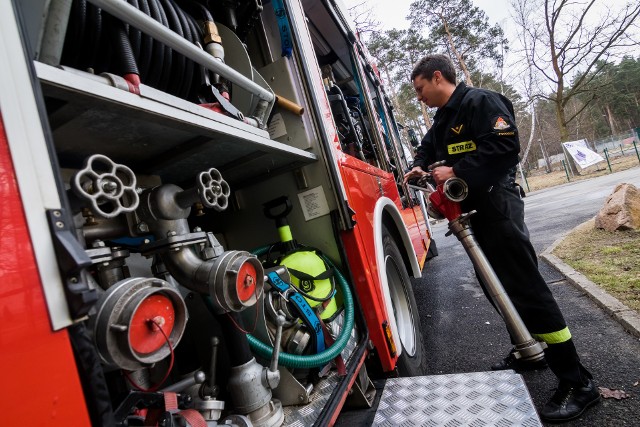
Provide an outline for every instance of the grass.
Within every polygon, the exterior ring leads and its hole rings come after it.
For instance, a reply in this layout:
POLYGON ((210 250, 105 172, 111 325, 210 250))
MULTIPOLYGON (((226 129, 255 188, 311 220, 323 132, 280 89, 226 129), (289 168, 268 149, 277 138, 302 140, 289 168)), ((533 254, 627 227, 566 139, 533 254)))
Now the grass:
POLYGON ((592 219, 573 230, 554 250, 553 254, 575 269, 583 274, 590 280, 615 297, 628 307, 640 313, 640 230, 619 231, 611 232, 595 228, 595 221, 592 219))
MULTIPOLYGON (((554 249, 553 254, 584 275, 593 282, 615 297, 628 307, 640 313, 640 231, 625 231, 609 232, 595 228, 595 221, 591 220, 576 228, 554 249)), ((547 174, 544 170, 537 170, 530 173, 527 178, 530 192, 568 183, 565 170, 561 167, 547 174)), ((613 172, 617 172, 640 166, 639 158, 634 154, 610 159, 613 172)), ((571 181, 590 179, 610 173, 607 165, 603 170, 592 170, 588 174, 571 177, 571 181)))

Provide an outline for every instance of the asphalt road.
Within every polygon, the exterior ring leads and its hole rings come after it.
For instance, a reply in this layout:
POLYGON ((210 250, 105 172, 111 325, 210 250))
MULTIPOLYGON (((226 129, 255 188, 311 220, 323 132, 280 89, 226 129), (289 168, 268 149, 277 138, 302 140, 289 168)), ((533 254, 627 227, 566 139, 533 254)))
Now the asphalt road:
MULTIPOLYGON (((503 322, 485 298, 478 284, 470 262, 459 242, 454 236, 445 237, 446 223, 442 222, 432 227, 440 254, 425 265, 423 278, 415 281, 414 289, 421 317, 421 324, 429 355, 428 374, 439 374, 487 371, 492 363, 502 358, 511 347, 503 322)), ((593 373, 598 386, 626 391, 632 397, 624 400, 606 399, 578 420, 564 424, 568 426, 640 426, 640 386, 632 385, 640 380, 640 340, 633 337, 582 293, 567 282, 561 274, 544 261, 540 259, 540 270, 553 292, 565 316, 583 363, 593 373)), ((526 219, 536 251, 540 253, 564 234, 595 215, 617 184, 627 182, 640 187, 640 168, 629 170, 584 181, 576 182, 528 194, 526 198, 526 219)), ((522 374, 536 407, 540 408, 553 393, 557 381, 549 369, 522 374)))

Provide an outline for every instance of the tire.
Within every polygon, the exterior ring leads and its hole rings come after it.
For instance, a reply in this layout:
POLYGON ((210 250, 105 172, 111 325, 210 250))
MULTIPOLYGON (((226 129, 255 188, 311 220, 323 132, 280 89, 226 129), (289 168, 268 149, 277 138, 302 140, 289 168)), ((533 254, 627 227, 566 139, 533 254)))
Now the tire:
POLYGON ((426 261, 427 261, 437 256, 438 256, 438 252, 436 242, 435 240, 431 239, 429 246, 428 253, 427 251, 426 261))
POLYGON ((384 267, 389 287, 395 320, 398 328, 399 338, 396 342, 397 347, 402 345, 402 351, 397 363, 397 368, 399 376, 417 376, 424 375, 426 371, 426 354, 423 337, 421 331, 419 314, 412 286, 404 261, 396 243, 389 231, 383 225, 382 232, 384 259, 384 267))

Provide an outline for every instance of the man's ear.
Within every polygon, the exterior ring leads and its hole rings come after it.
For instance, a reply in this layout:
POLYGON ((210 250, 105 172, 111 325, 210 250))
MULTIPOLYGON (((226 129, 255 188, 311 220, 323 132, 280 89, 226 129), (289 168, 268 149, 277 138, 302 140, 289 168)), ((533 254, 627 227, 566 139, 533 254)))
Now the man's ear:
POLYGON ((435 82, 436 82, 442 79, 443 78, 442 73, 438 70, 437 70, 433 72, 432 80, 435 82))

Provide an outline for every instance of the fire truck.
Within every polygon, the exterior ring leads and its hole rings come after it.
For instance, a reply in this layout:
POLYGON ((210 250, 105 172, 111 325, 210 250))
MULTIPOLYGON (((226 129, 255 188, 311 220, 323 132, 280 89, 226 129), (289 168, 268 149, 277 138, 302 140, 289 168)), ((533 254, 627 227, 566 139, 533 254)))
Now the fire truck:
POLYGON ((380 79, 334 0, 29 0, 0 2, 0 168, 3 214, 0 244, 0 360, 3 366, 3 425, 90 426, 218 426, 332 425, 345 407, 370 407, 376 395, 371 378, 392 377, 423 378, 427 358, 411 278, 420 278, 427 258, 436 255, 423 194, 401 183, 408 162, 402 132, 380 79))

